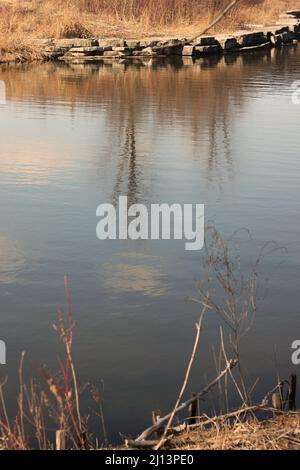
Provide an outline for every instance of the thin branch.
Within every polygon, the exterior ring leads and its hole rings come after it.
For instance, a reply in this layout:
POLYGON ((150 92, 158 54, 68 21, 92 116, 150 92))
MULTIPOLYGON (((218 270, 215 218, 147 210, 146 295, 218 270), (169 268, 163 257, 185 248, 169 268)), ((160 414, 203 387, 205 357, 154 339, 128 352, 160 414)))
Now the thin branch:
POLYGON ((196 323, 196 335, 192 352, 191 356, 186 372, 184 380, 174 408, 171 414, 162 436, 159 442, 155 447, 155 450, 159 450, 163 444, 167 435, 168 431, 171 426, 176 413, 176 411, 181 401, 187 386, 191 371, 195 358, 197 351, 201 333, 203 317, 208 307, 208 304, 204 304, 198 323, 196 323))
MULTIPOLYGON (((180 45, 187 45, 189 44, 201 36, 205 35, 208 31, 218 24, 233 8, 233 7, 237 5, 241 0, 234 0, 224 8, 219 14, 206 28, 196 35, 190 39, 185 41, 180 41, 180 43, 172 44, 167 46, 168 47, 168 48, 177 47, 180 45)), ((165 46, 157 46, 156 45, 155 50, 159 50, 164 49, 165 46)))
POLYGON ((192 41, 196 39, 200 36, 204 35, 218 23, 222 20, 231 9, 238 4, 241 0, 234 0, 228 5, 227 5, 213 21, 199 34, 190 40, 192 41))

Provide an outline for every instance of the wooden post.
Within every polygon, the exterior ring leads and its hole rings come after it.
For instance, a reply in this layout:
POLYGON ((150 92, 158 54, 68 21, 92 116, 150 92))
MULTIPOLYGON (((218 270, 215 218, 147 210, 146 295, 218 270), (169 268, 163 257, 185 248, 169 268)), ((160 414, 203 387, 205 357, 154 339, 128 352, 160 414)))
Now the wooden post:
POLYGON ((65 431, 61 430, 57 431, 56 432, 56 450, 61 451, 66 450, 66 435, 65 431))
POLYGON ((157 423, 161 416, 162 415, 161 410, 156 410, 152 411, 152 419, 153 425, 157 423))
MULTIPOLYGON (((152 419, 153 425, 156 425, 158 422, 162 415, 161 409, 160 411, 159 409, 157 410, 152 411, 152 419)), ((158 429, 157 429, 156 433, 155 433, 158 439, 162 434, 163 432, 163 427, 158 429)))
POLYGON ((281 401, 281 409, 284 410, 286 403, 284 397, 284 381, 280 381, 278 385, 278 389, 281 401))
POLYGON ((283 405, 280 392, 278 393, 273 393, 272 396, 272 405, 274 409, 281 411, 283 410, 283 405))
POLYGON ((297 378, 296 374, 291 374, 289 378, 288 400, 288 402, 290 411, 295 411, 296 409, 296 394, 297 382, 297 378))
POLYGON ((189 418, 188 423, 191 425, 196 423, 196 418, 198 410, 198 400, 195 394, 193 392, 192 397, 193 398, 194 396, 194 400, 190 403, 188 410, 188 412, 189 418))

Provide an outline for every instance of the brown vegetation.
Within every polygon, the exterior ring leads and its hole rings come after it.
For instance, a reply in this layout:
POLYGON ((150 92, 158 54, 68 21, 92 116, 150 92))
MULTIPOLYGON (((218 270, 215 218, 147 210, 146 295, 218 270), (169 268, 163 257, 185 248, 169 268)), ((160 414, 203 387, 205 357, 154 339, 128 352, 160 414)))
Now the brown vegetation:
MULTIPOLYGON (((2 38, 7 37, 11 40, 23 41, 32 37, 58 37, 117 36, 135 37, 139 35, 169 35, 175 33, 180 36, 189 35, 205 26, 228 4, 228 0, 125 0, 121 2, 117 0, 20 0, 2 1, 0 3, 0 30, 2 38)), ((240 0, 237 5, 218 26, 218 30, 225 30, 236 29, 244 23, 266 23, 276 19, 281 12, 289 8, 296 7, 299 2, 284 0, 240 0)))
POLYGON ((231 424, 226 420, 213 420, 210 428, 206 430, 200 429, 184 433, 173 442, 177 449, 194 450, 300 450, 300 412, 297 413, 287 413, 276 415, 271 419, 263 421, 259 421, 254 417, 246 421, 241 419, 237 419, 231 424))

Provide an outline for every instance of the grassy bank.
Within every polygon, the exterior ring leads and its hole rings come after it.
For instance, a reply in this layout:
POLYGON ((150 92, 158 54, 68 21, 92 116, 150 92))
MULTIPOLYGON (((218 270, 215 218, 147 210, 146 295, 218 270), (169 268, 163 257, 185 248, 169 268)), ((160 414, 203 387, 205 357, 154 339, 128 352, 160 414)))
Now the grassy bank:
MULTIPOLYGON (((102 36, 134 38, 144 36, 189 36, 205 27, 229 2, 225 0, 125 0, 121 2, 117 0, 37 0, 26 1, 17 0, 0 0, 0 46, 2 51, 14 51, 21 45, 29 44, 32 38, 41 38, 52 37, 56 38, 102 36)), ((300 8, 300 2, 281 0, 241 0, 218 25, 218 31, 228 31, 237 29, 242 25, 248 23, 269 23, 278 19, 278 15, 289 8, 300 8)))

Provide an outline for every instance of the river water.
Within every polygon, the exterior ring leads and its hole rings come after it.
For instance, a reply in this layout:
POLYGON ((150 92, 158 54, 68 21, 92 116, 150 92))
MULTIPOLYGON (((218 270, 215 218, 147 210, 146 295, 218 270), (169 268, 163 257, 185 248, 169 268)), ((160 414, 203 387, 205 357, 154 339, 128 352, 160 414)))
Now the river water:
MULTIPOLYGON (((0 339, 6 341, 8 365, 0 366, 1 381, 8 377, 6 391, 9 413, 15 413, 20 353, 26 350, 25 377, 38 376, 37 363, 56 371, 60 342, 52 328, 58 308, 65 309, 64 276, 69 276, 73 312, 76 323, 74 353, 80 384, 92 383, 101 387, 108 430, 112 439, 117 439, 118 432, 134 435, 149 423, 153 408, 168 411, 174 402, 192 346, 195 322, 199 314, 199 306, 188 299, 198 295, 195 285, 203 276, 202 262, 203 252, 187 252, 180 241, 99 241, 96 237, 96 209, 99 204, 115 202, 120 194, 127 195, 130 203, 205 203, 205 222, 214 224, 224 239, 236 234, 245 268, 251 264, 266 243, 273 241, 279 248, 264 258, 261 266, 263 278, 269 280, 260 292, 257 317, 251 331, 243 342, 243 359, 249 385, 260 377, 252 396, 258 400, 275 384, 277 371, 285 378, 298 368, 291 363, 291 343, 300 336, 299 286, 300 224, 299 176, 300 172, 300 105, 293 104, 293 83, 300 77, 300 48, 287 47, 277 51, 192 61, 76 65, 50 64, 1 66, 0 77, 6 87, 6 104, 0 104, 1 145, 0 150, 0 339)), ((205 320, 200 348, 191 379, 190 390, 198 390, 216 374, 212 349, 219 344, 219 321, 211 311, 205 320)), ((84 391, 83 406, 90 413, 96 433, 100 425, 90 410, 92 406, 84 391)), ((211 410, 214 405, 210 399, 202 406, 211 410)))

